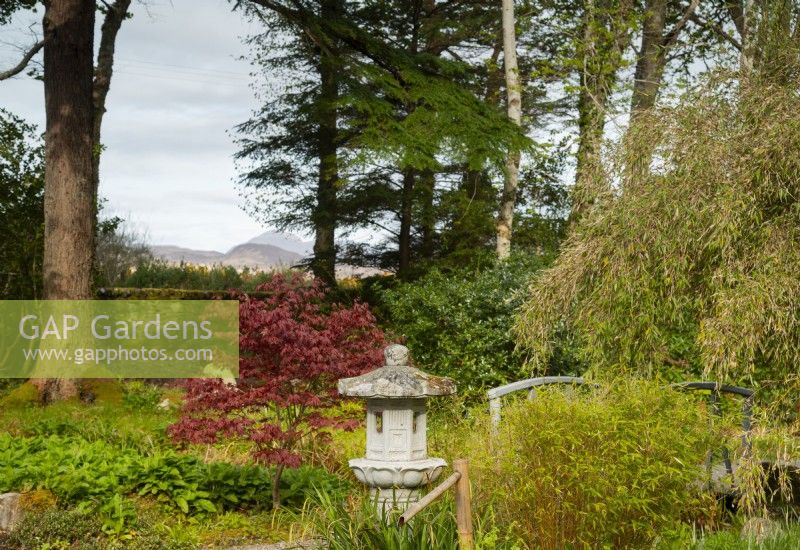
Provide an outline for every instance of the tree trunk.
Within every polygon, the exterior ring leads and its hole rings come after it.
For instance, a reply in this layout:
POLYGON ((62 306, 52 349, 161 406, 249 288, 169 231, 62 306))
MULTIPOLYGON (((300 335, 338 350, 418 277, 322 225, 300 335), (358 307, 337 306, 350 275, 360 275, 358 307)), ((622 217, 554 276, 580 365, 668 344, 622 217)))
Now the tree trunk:
POLYGON ((634 84, 631 102, 631 117, 635 118, 637 114, 652 108, 655 104, 658 92, 662 81, 666 58, 664 33, 666 24, 667 6, 668 0, 646 0, 646 4, 642 30, 641 45, 638 53, 634 79, 634 84))
POLYGON ((273 509, 277 509, 281 507, 280 488, 280 483, 284 467, 281 463, 275 466, 275 471, 273 475, 272 498, 272 503, 273 509))
POLYGON ((627 1, 613 2, 586 0, 581 31, 582 38, 579 48, 579 54, 583 62, 580 78, 580 90, 578 100, 579 141, 576 162, 576 177, 570 221, 574 222, 594 203, 598 189, 594 180, 598 177, 606 111, 610 93, 616 81, 618 71, 624 61, 623 54, 630 35, 630 15, 633 4, 627 1))
MULTIPOLYGON (((93 104, 93 164, 94 222, 96 231, 98 223, 99 209, 100 159, 102 154, 101 131, 103 118, 106 111, 106 101, 112 79, 115 49, 117 36, 123 21, 127 18, 131 0, 116 0, 111 4, 106 4, 106 11, 101 29, 100 43, 95 67, 92 92, 93 104)), ((93 251, 93 273, 97 273, 96 258, 96 242, 93 251)))
MULTIPOLYGON (((507 110, 509 119, 517 126, 521 126, 521 89, 517 59, 514 8, 513 0, 502 0, 502 22, 503 44, 505 75, 507 94, 507 110)), ((507 157, 504 184, 497 225, 496 251, 499 259, 506 259, 510 256, 514 208, 518 184, 518 177, 520 158, 520 151, 510 150, 507 157)))
MULTIPOLYGON (((338 98, 337 66, 331 54, 320 49, 319 71, 320 83, 320 95, 318 104, 319 122, 318 140, 319 170, 316 207, 312 215, 315 229, 314 255, 311 267, 314 275, 333 287, 336 283, 335 268, 336 259, 335 240, 335 232, 337 221, 337 184, 339 178, 337 148, 337 115, 336 102, 338 98)), ((335 18, 338 12, 336 0, 324 0, 321 7, 321 16, 325 19, 335 18)))
POLYGON ((643 114, 654 108, 663 79, 669 50, 675 45, 680 34, 698 6, 700 0, 692 0, 672 29, 666 31, 666 21, 670 0, 646 0, 640 47, 638 51, 631 105, 629 138, 626 136, 627 146, 631 151, 636 150, 636 154, 631 156, 631 160, 625 168, 624 187, 625 181, 632 182, 649 174, 654 149, 647 139, 641 139, 637 127, 647 128, 647 121, 640 123, 643 114))
POLYGON ((605 112, 607 101, 607 95, 604 88, 596 86, 595 79, 584 73, 581 77, 581 87, 578 100, 578 123, 579 131, 575 187, 573 194, 573 205, 570 217, 573 221, 581 216, 594 201, 591 185, 592 174, 599 164, 605 121, 605 112))
POLYGON ((654 106, 662 83, 669 50, 674 47, 680 35, 688 23, 694 16, 700 0, 691 0, 681 16, 670 30, 666 29, 667 14, 670 0, 646 0, 641 42, 637 58, 634 86, 631 104, 631 114, 632 118, 654 106))
POLYGON ((755 15, 756 0, 741 0, 741 3, 735 0, 732 0, 728 5, 728 10, 740 36, 740 40, 742 47, 740 54, 740 69, 742 73, 746 75, 752 72, 755 64, 754 60, 755 36, 755 27, 756 19, 755 15))
POLYGON ((421 238, 420 257, 427 259, 432 259, 434 255, 435 226, 436 218, 434 208, 435 175, 432 171, 426 170, 420 176, 419 181, 421 204, 421 217, 420 222, 421 238))
POLYGON ((398 273, 400 277, 406 277, 411 264, 411 241, 412 211, 413 195, 416 178, 415 171, 411 168, 406 168, 403 172, 403 183, 401 199, 400 220, 400 226, 398 246, 399 256, 399 266, 398 273))
MULTIPOLYGON (((44 38, 44 82, 46 121, 45 144, 45 226, 43 268, 45 299, 91 299, 92 265, 94 242, 93 134, 93 114, 92 91, 93 66, 94 0, 52 0, 47 3, 43 22, 44 38)), ((44 397, 65 398, 76 394, 76 386, 73 380, 43 381, 44 397)))

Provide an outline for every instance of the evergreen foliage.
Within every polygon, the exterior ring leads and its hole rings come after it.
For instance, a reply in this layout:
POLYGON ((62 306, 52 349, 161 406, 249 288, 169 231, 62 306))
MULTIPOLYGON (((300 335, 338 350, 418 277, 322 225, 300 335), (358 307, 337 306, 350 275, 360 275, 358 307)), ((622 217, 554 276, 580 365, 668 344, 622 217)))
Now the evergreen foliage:
POLYGON ((42 258, 44 223, 43 213, 44 181, 43 146, 34 126, 13 115, 4 109, 0 109, 0 297, 21 299, 41 297, 42 283, 42 258))
MULTIPOLYGON (((526 377, 528 373, 523 352, 517 349, 512 330, 514 313, 524 299, 523 291, 526 282, 535 272, 548 264, 549 258, 519 254, 503 263, 490 262, 487 267, 444 271, 435 268, 417 281, 402 284, 384 294, 384 302, 393 330, 403 338, 412 351, 415 364, 426 371, 458 380, 460 393, 472 397, 483 397, 480 391, 526 377)), ((553 365, 554 370, 560 370, 565 365, 553 365)))
MULTIPOLYGON (((492 248, 493 228, 499 197, 496 189, 508 149, 525 150, 532 158, 533 172, 546 166, 548 183, 563 164, 549 158, 564 158, 534 143, 508 120, 498 102, 497 53, 487 62, 480 54, 495 47, 500 14, 491 6, 461 1, 439 6, 416 1, 409 6, 386 1, 339 7, 334 18, 320 19, 324 3, 292 6, 291 15, 283 4, 257 1, 268 10, 249 10, 269 24, 265 32, 249 40, 257 52, 252 58, 268 78, 268 86, 259 91, 265 106, 251 120, 238 127, 242 176, 240 180, 251 213, 280 227, 321 231, 316 213, 323 206, 318 177, 321 173, 320 140, 331 106, 336 110, 336 136, 325 135, 334 142, 337 169, 334 201, 326 204, 334 210, 339 254, 343 262, 402 270, 406 276, 411 264, 479 248, 492 248), (336 93, 324 95, 318 70, 324 58, 336 68, 336 93), (344 238, 363 228, 380 237, 343 245, 344 238), (281 75, 284 84, 275 84, 275 74, 281 75)), ((533 179, 520 192, 532 200, 539 183, 533 179)), ((542 205, 530 205, 533 212, 542 205)), ((538 84, 531 83, 531 94, 538 84)))

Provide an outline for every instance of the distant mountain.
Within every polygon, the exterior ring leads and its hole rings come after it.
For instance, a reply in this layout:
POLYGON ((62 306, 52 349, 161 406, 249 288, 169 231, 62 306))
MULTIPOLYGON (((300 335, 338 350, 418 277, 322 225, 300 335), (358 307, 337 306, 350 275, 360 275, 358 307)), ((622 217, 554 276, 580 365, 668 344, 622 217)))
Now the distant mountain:
POLYGON ((196 250, 170 245, 150 246, 150 248, 155 256, 171 263, 178 263, 182 262, 187 263, 203 265, 208 265, 221 262, 225 255, 221 252, 213 251, 196 250))
POLYGON ((304 241, 300 238, 294 235, 276 232, 266 232, 248 241, 248 244, 261 244, 274 246, 303 256, 309 256, 313 251, 313 241, 304 241))
MULTIPOLYGON (((177 264, 181 262, 198 265, 219 265, 232 266, 238 269, 246 267, 264 270, 294 266, 305 257, 310 256, 313 250, 313 243, 288 234, 273 232, 266 232, 245 243, 234 246, 225 253, 215 251, 195 250, 171 245, 151 246, 153 255, 168 262, 177 264)), ((383 273, 382 270, 338 264, 337 269, 337 278, 360 277, 383 273)))
POLYGON ((234 247, 223 256, 222 263, 225 265, 230 265, 239 268, 248 267, 261 269, 279 267, 290 267, 298 263, 304 256, 301 254, 268 244, 258 244, 251 241, 234 247))
POLYGON ((196 250, 170 245, 151 246, 151 250, 155 256, 170 263, 186 263, 198 265, 228 265, 238 268, 248 267, 256 269, 270 269, 278 267, 289 267, 298 263, 306 254, 305 250, 309 244, 294 236, 271 232, 267 232, 245 243, 237 245, 225 253, 216 251, 196 250))

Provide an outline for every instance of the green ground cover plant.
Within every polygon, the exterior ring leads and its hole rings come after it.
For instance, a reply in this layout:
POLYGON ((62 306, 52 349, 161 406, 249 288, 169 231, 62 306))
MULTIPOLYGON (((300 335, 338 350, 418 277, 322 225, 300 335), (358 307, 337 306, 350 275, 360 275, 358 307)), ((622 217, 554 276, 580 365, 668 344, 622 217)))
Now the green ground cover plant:
MULTIPOLYGON (((327 543, 329 550, 459 550, 452 497, 446 496, 432 504, 403 526, 397 524, 398 513, 385 514, 377 512, 374 502, 365 491, 358 494, 357 498, 348 500, 331 498, 329 494, 319 491, 314 500, 314 506, 308 516, 310 524, 319 537, 327 543)), ((501 549, 520 550, 525 547, 521 540, 516 539, 501 526, 495 525, 488 514, 474 518, 474 535, 477 548, 483 550, 501 549)))
MULTIPOLYGON (((268 469, 255 465, 236 465, 218 462, 205 464, 195 456, 177 453, 170 449, 157 449, 143 456, 137 449, 116 447, 101 440, 87 441, 81 437, 53 435, 22 438, 0 433, 0 492, 22 492, 40 488, 51 491, 62 505, 76 505, 80 509, 98 510, 109 528, 120 531, 124 526, 126 513, 120 499, 135 495, 149 497, 165 507, 187 515, 200 516, 229 509, 270 507, 272 490, 271 475, 268 469)), ((346 484, 328 480, 324 473, 306 467, 286 471, 285 495, 294 505, 301 504, 315 483, 334 494, 341 493, 346 484)))
MULTIPOLYGON (((251 541, 274 537, 290 528, 295 518, 271 512, 272 471, 246 461, 247 449, 201 446, 176 449, 164 435, 167 425, 176 418, 174 408, 163 410, 153 404, 164 397, 177 404, 182 400, 182 390, 138 383, 106 383, 111 387, 95 388, 101 396, 92 406, 72 400, 43 407, 27 401, 0 410, 0 492, 11 491, 45 495, 50 508, 32 514, 15 539, 0 542, 19 544, 21 548, 39 548, 39 544, 50 544, 55 548, 192 548, 224 540, 251 541), (93 518, 85 524, 92 536, 72 533, 69 513, 93 518), (87 545, 73 545, 77 540, 87 545)), ((340 498, 351 490, 350 480, 311 465, 289 470, 283 475, 280 490, 282 503, 288 510, 299 509, 317 489, 340 498)))
POLYGON ((776 532, 760 540, 753 538, 743 537, 736 531, 726 531, 708 534, 707 536, 698 537, 691 544, 684 546, 693 550, 794 550, 800 547, 800 528, 795 524, 781 525, 776 532))
POLYGON ((331 499, 326 493, 318 493, 317 498, 319 506, 317 514, 311 516, 316 531, 322 535, 330 550, 458 550, 457 537, 452 509, 442 505, 433 506, 423 514, 404 527, 397 526, 395 516, 387 517, 377 512, 374 504, 366 494, 362 494, 359 502, 349 502, 331 499))

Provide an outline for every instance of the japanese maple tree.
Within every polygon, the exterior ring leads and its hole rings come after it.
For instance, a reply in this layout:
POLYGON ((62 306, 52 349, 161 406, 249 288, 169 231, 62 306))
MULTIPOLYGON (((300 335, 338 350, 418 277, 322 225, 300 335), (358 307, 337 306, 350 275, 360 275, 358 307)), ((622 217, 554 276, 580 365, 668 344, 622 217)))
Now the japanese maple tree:
POLYGON ((212 443, 225 439, 244 439, 252 442, 255 461, 275 466, 273 481, 273 506, 280 506, 279 484, 284 467, 298 467, 303 459, 298 447, 304 439, 318 434, 325 428, 355 429, 360 420, 335 415, 331 409, 339 399, 335 382, 340 378, 358 375, 381 366, 384 335, 366 304, 359 303, 349 306, 329 303, 326 299, 327 289, 320 281, 309 282, 299 275, 288 277, 278 275, 257 289, 268 294, 269 298, 257 299, 242 295, 240 306, 240 373, 236 384, 227 384, 221 380, 209 379, 190 380, 187 384, 187 394, 181 418, 167 430, 174 440, 195 443, 212 443))

